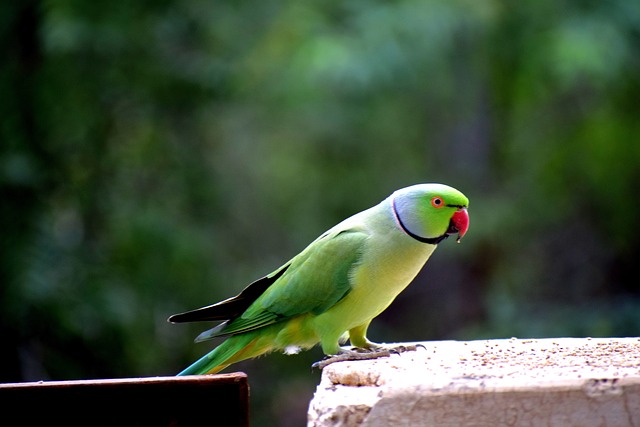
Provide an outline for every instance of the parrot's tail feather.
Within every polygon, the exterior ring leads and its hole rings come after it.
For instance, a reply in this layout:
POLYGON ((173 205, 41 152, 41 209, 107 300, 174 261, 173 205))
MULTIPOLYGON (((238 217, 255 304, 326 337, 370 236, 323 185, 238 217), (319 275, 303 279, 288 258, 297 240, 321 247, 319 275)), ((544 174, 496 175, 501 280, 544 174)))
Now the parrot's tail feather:
POLYGON ((178 374, 178 376, 192 375, 211 374, 219 372, 228 366, 239 361, 258 356, 269 351, 269 348, 259 344, 260 338, 253 334, 250 333, 232 336, 217 347, 178 374))

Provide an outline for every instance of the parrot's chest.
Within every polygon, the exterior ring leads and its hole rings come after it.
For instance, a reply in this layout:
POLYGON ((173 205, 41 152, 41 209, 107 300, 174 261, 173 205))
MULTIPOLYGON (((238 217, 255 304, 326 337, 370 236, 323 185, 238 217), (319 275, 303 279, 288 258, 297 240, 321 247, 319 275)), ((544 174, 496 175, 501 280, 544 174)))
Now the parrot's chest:
POLYGON ((390 245, 379 251, 372 251, 370 259, 364 260, 361 266, 354 271, 354 282, 353 291, 368 299, 374 300, 379 298, 386 300, 390 303, 400 292, 406 288, 419 272, 435 249, 435 245, 428 245, 412 240, 402 245, 390 245))
POLYGON ((397 295, 405 289, 418 273, 434 250, 436 246, 421 243, 413 240, 398 242, 382 242, 376 246, 363 257, 362 262, 352 271, 352 289, 344 299, 334 307, 336 315, 341 316, 348 323, 347 328, 359 325, 374 318, 390 305, 397 295))

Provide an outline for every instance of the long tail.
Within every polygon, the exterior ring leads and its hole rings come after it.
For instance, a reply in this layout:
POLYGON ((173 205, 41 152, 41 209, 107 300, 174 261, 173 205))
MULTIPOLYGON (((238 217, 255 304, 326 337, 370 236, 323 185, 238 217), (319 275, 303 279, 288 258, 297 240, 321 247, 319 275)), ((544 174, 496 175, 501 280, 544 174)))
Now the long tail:
POLYGON ((178 374, 178 376, 209 374, 217 373, 231 364, 263 354, 272 350, 271 346, 265 344, 259 335, 254 332, 250 332, 229 337, 217 347, 178 374))

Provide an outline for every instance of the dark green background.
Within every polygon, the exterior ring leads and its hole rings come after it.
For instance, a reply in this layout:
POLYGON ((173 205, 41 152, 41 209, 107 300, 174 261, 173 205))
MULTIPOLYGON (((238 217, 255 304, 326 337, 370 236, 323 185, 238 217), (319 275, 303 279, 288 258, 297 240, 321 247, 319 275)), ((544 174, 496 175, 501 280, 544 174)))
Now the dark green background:
MULTIPOLYGON (((457 187, 470 198, 471 228, 460 246, 446 240, 417 279, 371 327, 370 339, 381 341, 569 336, 636 336, 640 334, 640 292, 634 264, 639 260, 638 192, 640 188, 640 2, 624 0, 592 1, 405 0, 397 1, 261 1, 153 0, 139 1, 21 0, 0 5, 0 286, 1 381, 21 381, 173 375, 216 343, 192 344, 192 339, 207 326, 168 325, 168 315, 231 297, 250 282, 278 267, 331 225, 374 204, 399 187, 432 180, 457 187)), ((306 408, 320 375, 309 366, 323 355, 318 348, 297 356, 272 355, 232 367, 249 373, 253 425, 304 425, 306 408)))

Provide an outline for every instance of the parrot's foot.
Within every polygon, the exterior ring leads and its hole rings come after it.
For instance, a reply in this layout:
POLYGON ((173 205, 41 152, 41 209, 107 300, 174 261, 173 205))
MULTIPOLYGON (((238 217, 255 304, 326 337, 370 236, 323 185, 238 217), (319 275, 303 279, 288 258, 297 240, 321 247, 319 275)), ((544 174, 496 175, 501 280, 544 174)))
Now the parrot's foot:
POLYGON ((410 351, 416 351, 418 347, 424 348, 424 346, 420 344, 411 344, 407 345, 402 345, 387 347, 380 345, 374 345, 370 348, 362 348, 354 347, 351 349, 341 348, 342 352, 336 355, 328 356, 321 360, 312 364, 312 368, 322 369, 332 363, 343 361, 369 360, 384 357, 388 357, 392 354, 398 354, 410 351))

